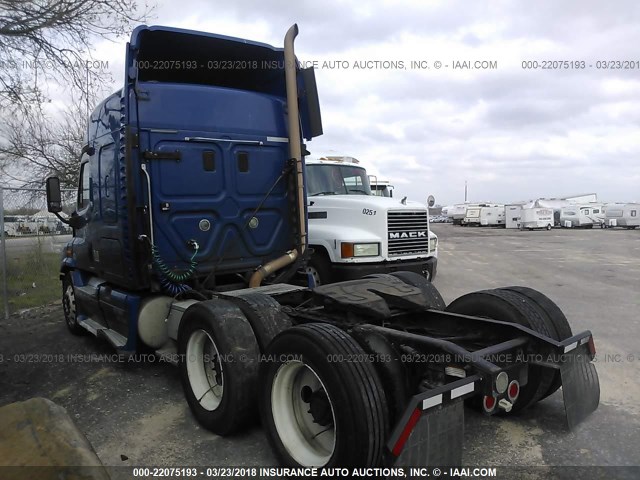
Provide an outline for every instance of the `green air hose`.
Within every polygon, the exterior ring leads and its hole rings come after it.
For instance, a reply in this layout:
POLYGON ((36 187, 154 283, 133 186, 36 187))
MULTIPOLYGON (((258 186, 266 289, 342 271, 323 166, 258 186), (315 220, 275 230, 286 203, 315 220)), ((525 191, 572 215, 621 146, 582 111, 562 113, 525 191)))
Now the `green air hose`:
POLYGON ((165 264, 160 255, 158 247, 152 244, 151 248, 154 264, 160 271, 165 278, 175 283, 182 283, 192 277, 195 272, 198 263, 194 260, 199 250, 199 246, 197 242, 191 240, 190 244, 194 247, 194 252, 190 259, 190 263, 189 267, 185 272, 177 273, 173 271, 165 264))

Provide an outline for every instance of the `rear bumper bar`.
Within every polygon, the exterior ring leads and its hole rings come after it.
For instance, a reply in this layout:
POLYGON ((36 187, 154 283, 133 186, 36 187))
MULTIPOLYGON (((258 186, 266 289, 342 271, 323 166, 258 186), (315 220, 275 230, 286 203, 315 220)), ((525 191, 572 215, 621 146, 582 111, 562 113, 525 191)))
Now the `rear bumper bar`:
POLYGON ((529 363, 548 368, 558 369, 560 373, 568 428, 573 429, 598 407, 600 393, 598 377, 593 361, 595 349, 591 332, 586 331, 562 341, 558 341, 535 334, 535 341, 546 343, 548 354, 535 356, 513 364, 498 366, 487 361, 485 357, 500 351, 505 351, 527 340, 519 338, 476 352, 468 352, 454 344, 455 349, 449 348, 446 341, 435 341, 442 344, 442 349, 457 357, 461 355, 467 365, 472 365, 475 371, 472 375, 417 394, 411 398, 403 414, 397 422, 387 442, 388 464, 407 466, 439 466, 460 465, 462 460, 464 421, 463 399, 475 396, 492 395, 497 401, 508 400, 506 391, 496 392, 496 377, 502 372, 506 372, 510 379, 526 378, 529 363))

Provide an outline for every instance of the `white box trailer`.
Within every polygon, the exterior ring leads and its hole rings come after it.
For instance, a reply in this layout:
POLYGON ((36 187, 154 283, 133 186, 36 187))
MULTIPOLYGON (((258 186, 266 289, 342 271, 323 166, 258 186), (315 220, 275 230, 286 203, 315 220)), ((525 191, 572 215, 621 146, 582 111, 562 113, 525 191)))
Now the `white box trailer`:
POLYGON ((554 223, 554 210, 550 208, 530 207, 532 208, 521 208, 521 229, 528 229, 530 230, 544 228, 550 231, 554 223))
POLYGON ((603 225, 605 221, 602 204, 580 204, 562 208, 560 214, 560 223, 561 227, 570 228, 574 227, 593 228, 594 225, 599 226, 603 225))
POLYGON ((634 229, 640 226, 640 203, 628 203, 626 204, 617 204, 607 205, 605 208, 605 226, 610 228, 618 226, 627 228, 628 229, 634 229))
POLYGON ((505 227, 508 228, 516 229, 520 228, 521 214, 523 207, 521 204, 510 204, 505 206, 505 227))
POLYGON ((494 206, 487 206, 481 207, 480 214, 480 224, 483 226, 505 226, 505 212, 504 205, 496 205, 494 206))

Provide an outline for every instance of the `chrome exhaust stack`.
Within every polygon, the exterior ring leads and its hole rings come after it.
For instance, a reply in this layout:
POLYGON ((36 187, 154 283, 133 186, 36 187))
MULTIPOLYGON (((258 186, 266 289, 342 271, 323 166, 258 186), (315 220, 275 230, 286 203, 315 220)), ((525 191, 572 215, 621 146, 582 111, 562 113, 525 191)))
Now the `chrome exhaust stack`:
POLYGON ((295 161, 296 183, 297 187, 296 194, 299 214, 300 242, 300 247, 289 251, 284 255, 269 262, 258 269, 251 277, 249 283, 250 288, 258 287, 267 275, 292 263, 306 251, 307 237, 305 211, 304 180, 302 165, 302 152, 297 85, 296 61, 294 49, 294 41, 298 33, 298 26, 295 24, 290 27, 285 36, 284 45, 285 79, 286 84, 290 158, 295 161))

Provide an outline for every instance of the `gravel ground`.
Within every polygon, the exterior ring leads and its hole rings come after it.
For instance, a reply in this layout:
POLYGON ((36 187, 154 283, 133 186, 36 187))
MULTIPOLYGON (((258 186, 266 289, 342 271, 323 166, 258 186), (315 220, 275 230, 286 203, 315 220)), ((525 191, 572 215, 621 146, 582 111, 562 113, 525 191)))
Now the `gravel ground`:
MULTIPOLYGON (((528 285, 553 298, 565 312, 575 332, 587 329, 593 331, 598 351, 597 365, 601 386, 601 407, 573 432, 566 431, 561 391, 514 418, 505 419, 489 418, 470 411, 466 412, 464 463, 471 466, 572 467, 552 470, 555 476, 570 478, 593 475, 604 478, 640 478, 640 469, 596 469, 592 466, 636 466, 640 464, 640 348, 637 342, 640 336, 640 231, 608 230, 560 230, 527 232, 480 228, 466 228, 440 224, 432 226, 441 239, 438 276, 434 282, 448 302, 469 291, 508 285, 528 285)), ((260 426, 232 438, 221 438, 198 427, 184 400, 176 367, 143 357, 121 363, 107 344, 89 336, 73 337, 66 329, 59 303, 0 321, 0 405, 36 396, 48 397, 66 408, 86 435, 104 464, 117 467, 171 465, 223 466, 228 465, 276 465, 260 426)), ((537 468, 510 472, 505 478, 548 478, 549 471, 537 468)), ((114 475, 129 473, 130 468, 114 470, 114 475)))

